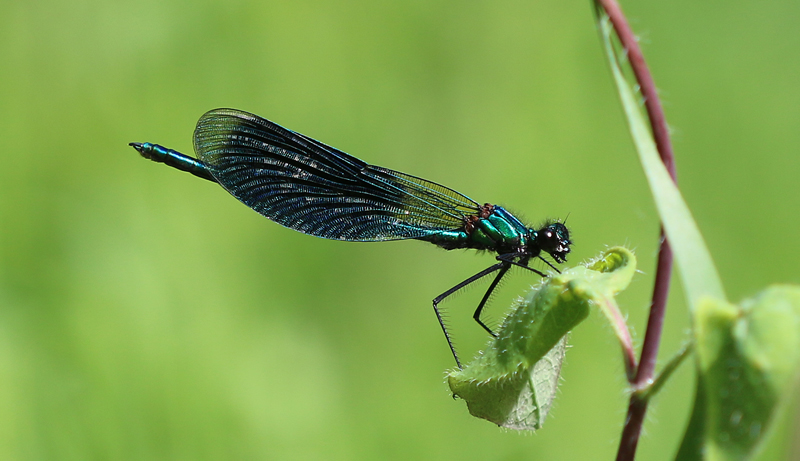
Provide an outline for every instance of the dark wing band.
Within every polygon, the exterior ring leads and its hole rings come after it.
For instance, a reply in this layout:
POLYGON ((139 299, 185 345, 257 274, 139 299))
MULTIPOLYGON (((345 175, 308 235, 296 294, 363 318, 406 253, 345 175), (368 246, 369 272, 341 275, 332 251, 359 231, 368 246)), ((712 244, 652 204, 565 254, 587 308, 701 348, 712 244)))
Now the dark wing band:
POLYGON ((426 237, 440 232, 463 229, 464 218, 477 212, 478 204, 460 193, 435 183, 396 171, 370 165, 343 152, 247 112, 230 109, 216 109, 204 114, 198 122, 194 136, 194 146, 199 159, 206 163, 215 179, 235 197, 259 213, 280 224, 298 231, 324 238, 353 241, 379 241, 426 237))

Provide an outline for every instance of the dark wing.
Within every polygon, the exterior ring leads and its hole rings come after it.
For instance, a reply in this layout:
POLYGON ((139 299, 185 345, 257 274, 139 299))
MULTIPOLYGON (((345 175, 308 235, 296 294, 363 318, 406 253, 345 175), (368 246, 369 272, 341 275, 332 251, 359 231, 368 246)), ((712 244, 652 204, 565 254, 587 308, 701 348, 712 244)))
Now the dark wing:
POLYGON ((215 109, 204 114, 198 122, 194 135, 194 147, 199 159, 206 163, 215 179, 236 198, 266 217, 291 229, 324 238, 353 241, 377 241, 425 237, 442 231, 463 229, 465 216, 477 214, 478 204, 464 195, 441 185, 395 171, 371 165, 338 150, 252 114, 232 109, 215 109))

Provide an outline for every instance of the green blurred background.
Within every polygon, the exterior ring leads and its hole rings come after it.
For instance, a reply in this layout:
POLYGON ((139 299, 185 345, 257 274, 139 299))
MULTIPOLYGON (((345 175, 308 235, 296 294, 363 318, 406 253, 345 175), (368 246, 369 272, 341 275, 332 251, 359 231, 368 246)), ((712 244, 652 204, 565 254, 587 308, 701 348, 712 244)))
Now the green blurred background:
MULTIPOLYGON (((442 375, 453 363, 430 306, 431 298, 492 262, 490 255, 442 251, 420 241, 364 244, 325 241, 284 229, 250 211, 215 185, 140 158, 126 143, 150 140, 190 154, 193 125, 206 109, 232 107, 254 112, 376 164, 438 181, 480 200, 504 204, 533 223, 567 216, 577 243, 570 263, 590 258, 609 245, 625 244, 637 250, 642 272, 621 299, 637 339, 641 342, 654 270, 658 220, 636 158, 602 53, 588 1, 293 1, 3 1, 0 18, 0 446, 0 459, 30 460, 143 459, 549 459, 613 459, 628 402, 618 346, 598 314, 573 332, 559 397, 544 428, 532 437, 509 432, 469 416, 463 402, 451 400, 442 375)), ((681 186, 717 263, 731 299, 737 301, 774 282, 797 282, 800 115, 800 5, 797 1, 653 2, 633 0, 622 3, 641 39, 672 124, 681 186)), ((650 407, 638 459, 671 459, 682 436, 693 395, 693 371, 685 365, 650 407)), ((662 362, 679 346, 690 324, 676 279, 662 345, 662 362)), ((794 403, 785 410, 761 459, 785 459, 799 453, 791 446, 796 411, 794 403)), ((451 316, 466 344, 486 341, 470 318, 481 289, 469 290, 452 303, 451 316)), ((494 300, 498 313, 533 280, 520 274, 494 300)))

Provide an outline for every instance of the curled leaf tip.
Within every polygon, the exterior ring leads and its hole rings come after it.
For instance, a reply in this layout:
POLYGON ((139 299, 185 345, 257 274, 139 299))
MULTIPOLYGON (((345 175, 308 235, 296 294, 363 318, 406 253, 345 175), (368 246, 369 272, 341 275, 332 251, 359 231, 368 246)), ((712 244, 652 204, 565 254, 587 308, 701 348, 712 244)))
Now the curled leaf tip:
POLYGON ((635 271, 636 259, 631 251, 621 247, 613 247, 587 263, 566 270, 562 273, 549 278, 533 289, 505 319, 497 334, 484 351, 473 361, 448 374, 448 382, 453 394, 465 400, 471 415, 491 421, 505 428, 521 430, 536 430, 541 426, 554 400, 566 349, 568 332, 587 317, 591 306, 600 306, 601 310, 615 304, 612 296, 627 287, 635 271))

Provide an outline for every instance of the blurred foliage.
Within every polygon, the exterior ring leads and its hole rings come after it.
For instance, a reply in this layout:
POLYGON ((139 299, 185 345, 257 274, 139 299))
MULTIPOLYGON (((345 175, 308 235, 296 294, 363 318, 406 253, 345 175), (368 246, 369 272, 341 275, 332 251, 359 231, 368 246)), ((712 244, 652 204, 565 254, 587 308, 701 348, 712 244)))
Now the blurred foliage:
POLYGON ((770 434, 773 415, 781 410, 787 394, 796 384, 798 360, 800 353, 800 286, 774 285, 763 290, 755 297, 736 305, 709 297, 700 298, 693 310, 693 333, 695 345, 695 360, 698 376, 696 396, 691 420, 676 459, 683 461, 696 460, 747 460, 758 450, 766 435, 770 434))
MULTIPOLYGON (((374 163, 446 184, 480 201, 498 202, 537 224, 546 218, 567 216, 577 243, 571 263, 591 257, 607 245, 626 244, 636 249, 642 272, 619 300, 640 335, 644 330, 659 223, 626 128, 587 2, 320 2, 185 2, 3 2, 0 18, 0 156, 0 449, 2 459, 609 459, 614 456, 628 397, 617 343, 597 315, 573 331, 560 393, 547 424, 534 438, 518 436, 468 416, 462 404, 450 399, 442 374, 453 362, 431 308, 431 298, 492 262, 488 255, 442 251, 420 242, 358 244, 324 241, 281 228, 242 206, 216 186, 139 158, 126 143, 150 140, 190 154, 193 123, 209 108, 234 107, 259 114, 374 163)), ((674 137, 681 188, 713 255, 731 300, 745 298, 772 282, 798 283, 798 224, 800 117, 800 5, 796 2, 642 2, 624 2, 661 90, 674 137)), ((689 418, 693 373, 684 366, 655 399, 637 459, 665 459, 674 454, 689 418)), ((661 355, 668 358, 684 339, 689 320, 678 284, 672 293, 661 355)), ((486 340, 470 318, 480 290, 469 290, 452 303, 449 314, 465 345, 486 340)), ((759 460, 800 457, 792 445, 796 409, 789 409, 759 460)), ((532 281, 521 273, 493 299, 497 314, 532 281)))

